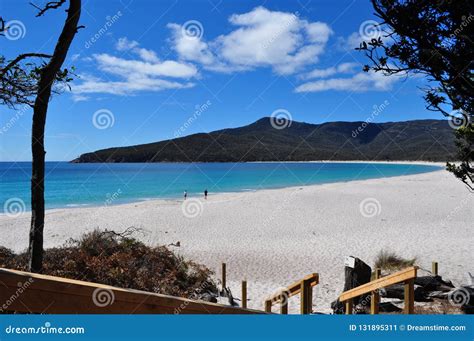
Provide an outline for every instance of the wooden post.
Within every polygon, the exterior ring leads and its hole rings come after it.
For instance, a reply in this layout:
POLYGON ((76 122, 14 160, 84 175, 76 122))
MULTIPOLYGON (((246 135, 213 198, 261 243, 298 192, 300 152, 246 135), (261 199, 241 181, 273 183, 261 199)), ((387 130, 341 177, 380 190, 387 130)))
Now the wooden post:
POLYGON ((308 314, 310 314, 312 313, 313 299, 313 289, 310 281, 309 280, 307 285, 308 287, 307 297, 308 301, 308 314))
POLYGON ((222 263, 222 289, 223 291, 226 287, 226 263, 222 263))
POLYGON ((432 262, 432 273, 434 276, 438 276, 438 262, 432 262))
POLYGON ((345 314, 352 314, 353 306, 353 299, 348 299, 345 303, 345 314))
POLYGON ((242 308, 247 308, 247 281, 243 280, 242 283, 242 308))
POLYGON ((404 313, 407 314, 414 314, 414 279, 410 279, 406 281, 405 280, 404 289, 404 313))
MULTIPOLYGON (((379 309, 380 297, 378 290, 375 290, 371 292, 371 306, 370 313, 373 314, 377 314, 379 313, 379 309)), ((378 268, 375 271, 375 279, 379 279, 381 276, 381 270, 382 269, 378 268)))
POLYGON ((288 314, 288 301, 290 296, 290 292, 288 291, 282 291, 281 295, 280 296, 280 304, 281 302, 280 309, 280 313, 283 314, 288 314))
POLYGON ((266 300, 265 303, 265 312, 270 313, 272 312, 272 301, 270 300, 266 300))
POLYGON ((301 314, 310 314, 312 310, 312 291, 311 284, 309 280, 302 280, 300 286, 301 284, 300 301, 300 310, 301 314))
POLYGON ((380 296, 377 290, 371 292, 371 303, 370 314, 378 314, 379 312, 379 308, 380 296))

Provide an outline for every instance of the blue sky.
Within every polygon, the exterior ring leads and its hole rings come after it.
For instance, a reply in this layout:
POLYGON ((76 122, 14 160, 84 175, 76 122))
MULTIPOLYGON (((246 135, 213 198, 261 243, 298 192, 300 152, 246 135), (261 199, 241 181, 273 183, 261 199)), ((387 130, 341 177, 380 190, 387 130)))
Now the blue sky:
MULTIPOLYGON (((369 0, 223 1, 219 0, 167 1, 138 0, 102 1, 83 0, 81 24, 87 27, 79 31, 70 50, 66 66, 76 66, 78 77, 71 85, 73 89, 53 98, 48 114, 46 143, 47 160, 70 160, 85 152, 103 148, 152 142, 173 137, 191 117, 198 117, 182 131, 182 135, 244 125, 284 108, 293 120, 315 123, 330 121, 363 121, 371 117, 377 122, 441 117, 426 110, 419 87, 423 85, 420 79, 390 78, 362 73, 361 68, 366 61, 362 53, 352 50, 360 40, 378 33, 373 25, 374 17, 369 0), (374 115, 374 106, 383 108, 374 115)), ((66 14, 61 10, 51 11, 41 18, 35 18, 35 9, 25 0, 1 0, 0 15, 18 29, 7 37, 0 37, 0 49, 7 59, 23 52, 51 53, 66 14)), ((17 111, 0 107, 0 161, 30 160, 31 109, 17 111)))

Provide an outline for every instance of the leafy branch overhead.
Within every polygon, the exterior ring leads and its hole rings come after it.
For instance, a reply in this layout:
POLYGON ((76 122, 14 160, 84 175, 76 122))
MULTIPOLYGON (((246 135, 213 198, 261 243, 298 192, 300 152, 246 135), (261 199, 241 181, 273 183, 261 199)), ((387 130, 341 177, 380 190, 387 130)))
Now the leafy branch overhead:
MULTIPOLYGON (((51 54, 28 52, 19 55, 14 58, 10 59, 0 54, 0 105, 6 105, 12 109, 19 104, 25 104, 33 107, 34 103, 34 99, 38 91, 38 82, 43 70, 52 56, 51 54)), ((65 68, 59 71, 55 76, 55 83, 52 91, 56 94, 68 87, 74 76, 74 67, 69 69, 65 68)), ((65 3, 65 0, 59 1, 49 2, 43 7, 32 4, 38 10, 37 17, 44 15, 48 10, 58 8, 65 3)), ((0 16, 0 36, 3 36, 10 29, 4 19, 0 16)), ((83 26, 78 26, 77 29, 81 28, 83 26)))
POLYGON ((364 71, 380 72, 388 76, 397 75, 420 74, 428 79, 429 85, 423 89, 427 109, 441 113, 452 121, 452 125, 458 128, 455 133, 460 165, 447 163, 447 169, 462 181, 472 190, 474 189, 474 137, 474 78, 473 74, 474 64, 474 3, 468 0, 446 1, 437 1, 371 0, 376 16, 382 20, 376 28, 381 34, 367 41, 362 41, 358 50, 364 52, 370 63, 364 67, 364 71))

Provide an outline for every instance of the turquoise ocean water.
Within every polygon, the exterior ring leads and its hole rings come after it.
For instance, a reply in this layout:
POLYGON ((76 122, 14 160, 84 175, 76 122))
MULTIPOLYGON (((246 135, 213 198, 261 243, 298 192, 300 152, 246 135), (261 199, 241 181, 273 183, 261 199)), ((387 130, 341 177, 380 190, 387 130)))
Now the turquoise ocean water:
MULTIPOLYGON (((249 191, 261 189, 286 187, 406 175, 434 171, 442 168, 437 166, 423 165, 354 163, 183 163, 131 164, 74 164, 63 162, 48 162, 46 168, 46 188, 45 192, 47 209, 64 207, 109 205, 158 198, 181 198, 185 189, 190 197, 202 195, 203 190, 208 189, 209 193, 249 191)), ((28 211, 30 204, 30 185, 31 163, 0 162, 0 212, 4 212, 8 203, 21 200, 28 211)))

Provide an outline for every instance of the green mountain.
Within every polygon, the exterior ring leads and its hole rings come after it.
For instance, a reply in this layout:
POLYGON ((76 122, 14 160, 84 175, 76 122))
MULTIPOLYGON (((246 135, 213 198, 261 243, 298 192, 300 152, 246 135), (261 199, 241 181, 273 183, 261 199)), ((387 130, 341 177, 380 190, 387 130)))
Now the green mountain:
POLYGON ((293 121, 278 122, 287 127, 283 129, 275 129, 270 118, 266 117, 246 126, 207 133, 201 133, 179 138, 152 143, 125 147, 119 147, 100 150, 82 155, 72 162, 234 162, 257 161, 298 161, 321 160, 418 160, 439 161, 454 160, 456 148, 454 144, 453 130, 445 120, 419 120, 400 122, 374 123, 356 122, 332 122, 320 124, 312 124, 293 121))

